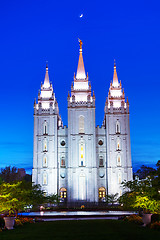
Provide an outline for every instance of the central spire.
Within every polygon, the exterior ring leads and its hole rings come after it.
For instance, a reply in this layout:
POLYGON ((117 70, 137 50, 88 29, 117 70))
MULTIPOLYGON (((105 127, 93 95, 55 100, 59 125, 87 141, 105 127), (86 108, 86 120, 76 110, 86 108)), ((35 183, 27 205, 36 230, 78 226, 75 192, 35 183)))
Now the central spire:
POLYGON ((86 79, 86 77, 84 65, 82 51, 82 43, 83 45, 82 40, 79 39, 79 43, 80 47, 79 52, 79 57, 78 66, 77 70, 76 79, 86 79))

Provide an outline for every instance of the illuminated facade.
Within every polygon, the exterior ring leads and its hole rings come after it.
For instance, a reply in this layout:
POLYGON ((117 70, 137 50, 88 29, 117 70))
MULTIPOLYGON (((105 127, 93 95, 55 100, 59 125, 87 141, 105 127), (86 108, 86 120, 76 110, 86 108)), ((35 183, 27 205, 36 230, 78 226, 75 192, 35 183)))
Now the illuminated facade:
POLYGON ((38 104, 35 99, 34 108, 34 144, 32 181, 37 184, 41 185, 43 190, 49 194, 54 193, 58 194, 62 200, 66 200, 69 202, 83 201, 92 202, 97 202, 103 200, 107 194, 113 194, 117 193, 121 195, 123 190, 120 182, 132 180, 131 148, 130 145, 129 108, 129 101, 125 102, 124 92, 118 79, 115 64, 114 71, 113 80, 110 85, 108 97, 105 104, 105 115, 103 125, 95 127, 95 97, 91 90, 91 85, 85 72, 82 53, 82 42, 80 41, 79 59, 77 72, 74 76, 74 81, 71 87, 71 94, 68 94, 68 127, 64 126, 61 119, 58 106, 52 86, 49 81, 48 66, 46 66, 45 82, 41 85, 41 90, 38 95, 38 104))

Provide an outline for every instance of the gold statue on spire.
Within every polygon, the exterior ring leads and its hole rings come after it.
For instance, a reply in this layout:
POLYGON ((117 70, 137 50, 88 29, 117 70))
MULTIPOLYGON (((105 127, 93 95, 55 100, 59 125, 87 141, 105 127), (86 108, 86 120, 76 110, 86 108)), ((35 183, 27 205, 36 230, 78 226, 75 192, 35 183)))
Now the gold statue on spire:
POLYGON ((79 43, 80 47, 81 50, 82 48, 82 44, 83 44, 82 40, 81 40, 78 38, 79 43))

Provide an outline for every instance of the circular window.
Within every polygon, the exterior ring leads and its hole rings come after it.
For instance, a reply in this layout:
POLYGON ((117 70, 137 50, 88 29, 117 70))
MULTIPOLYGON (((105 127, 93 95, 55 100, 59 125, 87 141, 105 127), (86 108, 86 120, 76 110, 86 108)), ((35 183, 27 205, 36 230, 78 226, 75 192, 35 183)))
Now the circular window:
POLYGON ((103 141, 101 140, 100 139, 98 143, 100 146, 103 145, 103 141))
POLYGON ((65 144, 66 144, 64 140, 61 141, 61 146, 65 146, 65 144))

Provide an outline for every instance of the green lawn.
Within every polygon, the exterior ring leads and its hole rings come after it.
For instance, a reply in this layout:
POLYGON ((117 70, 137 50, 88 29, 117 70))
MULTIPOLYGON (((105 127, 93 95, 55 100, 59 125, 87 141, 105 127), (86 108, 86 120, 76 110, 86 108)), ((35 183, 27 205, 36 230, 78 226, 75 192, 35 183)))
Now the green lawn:
POLYGON ((51 239, 58 240, 91 240, 89 239, 96 240, 103 240, 101 239, 108 240, 106 239, 113 240, 139 240, 137 239, 144 240, 149 240, 153 239, 156 240, 160 239, 160 232, 139 226, 134 224, 121 221, 113 220, 89 220, 91 221, 85 220, 78 221, 68 221, 46 222, 41 222, 33 224, 28 224, 17 228, 13 230, 0 232, 0 240, 33 240, 31 239, 38 240, 42 239, 47 240, 53 240, 51 239))

